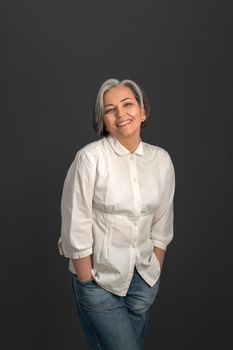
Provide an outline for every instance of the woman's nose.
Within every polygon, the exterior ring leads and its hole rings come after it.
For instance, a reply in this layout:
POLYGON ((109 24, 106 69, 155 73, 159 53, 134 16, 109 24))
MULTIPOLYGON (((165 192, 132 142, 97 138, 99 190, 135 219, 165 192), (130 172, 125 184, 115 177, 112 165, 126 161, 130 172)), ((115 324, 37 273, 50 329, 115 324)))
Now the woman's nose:
POLYGON ((122 117, 124 114, 124 108, 123 107, 119 107, 116 109, 117 113, 116 112, 117 117, 122 117))

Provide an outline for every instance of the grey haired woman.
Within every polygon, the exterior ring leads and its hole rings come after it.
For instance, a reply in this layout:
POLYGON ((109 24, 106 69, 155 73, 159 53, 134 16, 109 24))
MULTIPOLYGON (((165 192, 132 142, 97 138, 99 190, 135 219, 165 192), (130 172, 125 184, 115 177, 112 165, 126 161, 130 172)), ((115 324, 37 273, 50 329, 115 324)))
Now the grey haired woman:
POLYGON ((142 128, 147 125, 149 114, 149 103, 142 89, 133 80, 123 80, 109 79, 102 84, 95 98, 93 113, 93 124, 96 131, 102 138, 87 145, 78 151, 67 173, 64 183, 61 204, 62 227, 59 242, 60 253, 69 259, 69 269, 72 275, 72 284, 78 315, 90 349, 119 350, 142 350, 148 326, 150 308, 158 293, 160 277, 166 249, 173 238, 173 208, 175 185, 174 167, 169 153, 162 148, 142 141, 140 136, 142 128))

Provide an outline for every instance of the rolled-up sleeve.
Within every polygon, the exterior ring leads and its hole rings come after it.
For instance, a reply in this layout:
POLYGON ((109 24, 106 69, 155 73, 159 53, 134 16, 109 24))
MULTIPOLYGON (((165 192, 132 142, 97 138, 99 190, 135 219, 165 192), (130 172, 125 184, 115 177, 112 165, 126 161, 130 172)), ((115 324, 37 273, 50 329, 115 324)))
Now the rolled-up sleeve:
POLYGON ((164 189, 161 200, 154 214, 151 229, 151 237, 154 246, 165 250, 173 238, 173 233, 174 211, 173 209, 174 205, 175 181, 175 173, 173 164, 171 159, 168 153, 166 151, 166 179, 164 189))
POLYGON ((92 156, 87 152, 81 149, 77 154, 67 173, 63 187, 61 203, 61 235, 59 241, 59 248, 60 254, 68 258, 75 259, 85 257, 92 254, 93 239, 92 232, 92 204, 95 179, 95 162, 92 156))

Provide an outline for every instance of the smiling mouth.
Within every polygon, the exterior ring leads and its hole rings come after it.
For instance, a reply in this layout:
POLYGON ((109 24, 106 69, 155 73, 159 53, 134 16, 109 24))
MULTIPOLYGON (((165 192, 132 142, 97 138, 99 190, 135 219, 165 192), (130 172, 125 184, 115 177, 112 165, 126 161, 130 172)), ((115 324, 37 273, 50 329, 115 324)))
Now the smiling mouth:
POLYGON ((122 127, 127 125, 131 123, 133 121, 130 119, 123 121, 116 124, 117 127, 122 127))

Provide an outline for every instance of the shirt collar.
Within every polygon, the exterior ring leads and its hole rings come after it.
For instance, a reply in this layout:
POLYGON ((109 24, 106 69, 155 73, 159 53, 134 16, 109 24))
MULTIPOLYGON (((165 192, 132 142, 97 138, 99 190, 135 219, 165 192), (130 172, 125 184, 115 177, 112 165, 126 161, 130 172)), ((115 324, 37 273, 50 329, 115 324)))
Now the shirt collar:
MULTIPOLYGON (((106 138, 109 143, 117 154, 120 155, 124 155, 132 153, 126 148, 114 137, 110 135, 109 134, 106 138)), ((138 155, 142 155, 144 154, 143 149, 143 144, 140 138, 140 142, 137 148, 133 153, 137 154, 138 155)))

